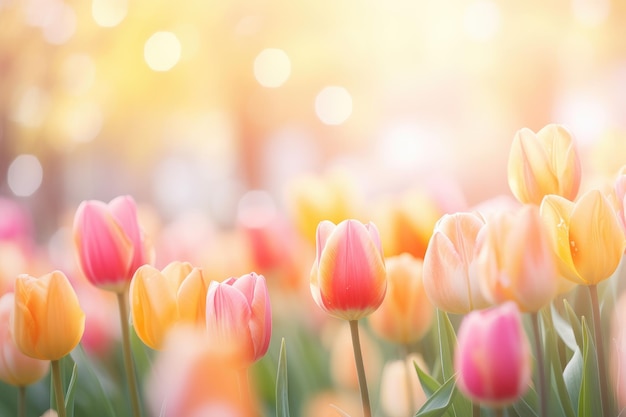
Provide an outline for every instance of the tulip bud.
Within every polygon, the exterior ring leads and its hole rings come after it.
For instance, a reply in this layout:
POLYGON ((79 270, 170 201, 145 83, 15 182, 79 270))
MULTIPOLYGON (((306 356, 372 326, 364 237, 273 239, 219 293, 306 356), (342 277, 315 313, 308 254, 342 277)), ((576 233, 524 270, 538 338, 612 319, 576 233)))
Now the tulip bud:
POLYGON ((379 336, 389 341, 404 345, 408 345, 420 339, 429 330, 433 317, 434 309, 428 298, 424 289, 422 280, 423 266, 422 260, 415 258, 407 253, 397 256, 386 258, 387 284, 387 293, 382 304, 368 319, 372 330, 379 336))
POLYGON ((385 263, 378 231, 373 222, 365 225, 355 220, 346 220, 336 225, 329 221, 324 221, 319 224, 317 230, 317 251, 316 260, 312 268, 310 284, 312 295, 318 306, 331 315, 349 321, 358 320, 369 315, 379 307, 385 297, 386 287, 386 276, 385 263))
POLYGON ((504 212, 492 215, 477 237, 477 274, 480 278, 484 294, 496 305, 506 301, 515 301, 522 312, 535 312, 552 301, 558 292, 558 271, 548 232, 540 216, 538 206, 526 205, 516 212, 504 212))
POLYGON ((210 284, 207 295, 206 308, 206 324, 211 340, 216 340, 218 347, 232 350, 249 365, 264 356, 268 349, 272 330, 270 301, 265 279, 262 275, 251 273, 237 278, 230 278, 220 283, 214 281, 210 284))
POLYGON ((448 312, 458 314, 463 314, 475 309, 485 308, 490 305, 481 292, 480 285, 475 272, 475 253, 476 239, 479 232, 485 223, 483 218, 478 213, 457 213, 449 215, 444 215, 437 223, 425 254, 423 269, 423 283, 427 296, 435 307, 448 312))
POLYGON ((152 252, 145 239, 138 223, 136 206, 134 200, 129 196, 121 196, 114 199, 108 204, 98 201, 85 201, 78 207, 74 221, 74 240, 80 266, 87 279, 94 285, 102 289, 118 292, 124 291, 138 267, 152 261, 152 252))
POLYGON ((545 196, 540 208, 541 215, 548 227, 554 252, 557 254, 559 270, 564 277, 576 283, 586 285, 594 285, 610 277, 615 271, 620 263, 626 244, 626 240, 615 211, 606 197, 599 190, 591 190, 586 193, 575 203, 555 195, 545 196))
POLYGON ((457 375, 457 385, 463 394, 474 401, 494 407, 505 406, 516 401, 525 393, 529 385, 531 376, 531 361, 530 346, 522 325, 520 313, 515 303, 509 302, 490 309, 470 312, 461 323, 458 334, 458 344, 455 354, 455 368, 457 375))
POLYGON ((58 360, 70 353, 80 342, 84 329, 85 315, 80 306, 75 292, 66 276, 61 271, 55 271, 38 278, 23 274, 17 277, 15 284, 15 295, 14 312, 12 318, 12 332, 15 343, 22 352, 31 357, 43 360, 58 360))
POLYGON ((40 360, 28 356, 22 353, 16 345, 11 335, 10 316, 14 306, 14 293, 6 293, 0 299, 0 380, 6 383, 16 386, 26 386, 34 383, 40 380, 47 374, 50 367, 49 361, 40 360))
POLYGON ((160 349, 167 333, 174 325, 181 322, 194 323, 205 327, 206 297, 209 282, 204 277, 201 270, 188 263, 175 261, 169 264, 161 271, 149 265, 143 265, 136 272, 132 280, 129 293, 133 325, 138 336, 145 344, 153 349, 160 349))
POLYGON ((539 205, 545 195, 554 194, 570 199, 574 199, 578 193, 581 177, 581 167, 579 157, 571 134, 562 125, 549 124, 536 133, 527 128, 520 129, 514 137, 509 156, 508 165, 508 181, 512 192, 520 202, 539 205))

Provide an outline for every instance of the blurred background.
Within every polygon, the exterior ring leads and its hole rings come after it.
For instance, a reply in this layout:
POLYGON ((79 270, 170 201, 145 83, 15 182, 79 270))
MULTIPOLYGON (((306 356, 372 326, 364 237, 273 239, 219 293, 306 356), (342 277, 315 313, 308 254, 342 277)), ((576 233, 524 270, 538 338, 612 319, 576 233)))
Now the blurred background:
MULTIPOLYGON (((90 355, 108 358, 118 337, 110 313, 111 300, 80 283, 71 242, 71 219, 81 200, 108 200, 130 193, 139 205, 142 224, 155 243, 157 266, 179 259, 204 267, 212 280, 256 271, 267 276, 274 313, 274 334, 268 355, 256 365, 259 393, 267 410, 272 410, 280 338, 286 337, 289 350, 290 401, 298 415, 319 417, 332 401, 350 407, 337 393, 357 394, 349 348, 339 344, 341 323, 326 316, 312 303, 307 280, 314 257, 315 226, 320 219, 340 220, 349 217, 375 221, 381 230, 386 256, 407 252, 421 259, 435 221, 444 213, 464 209, 496 196, 509 195, 506 168, 510 144, 517 130, 526 127, 536 131, 550 123, 564 123, 576 137, 583 163, 583 183, 599 176, 613 176, 626 161, 626 2, 615 0, 531 0, 514 2, 501 0, 332 0, 305 1, 249 0, 0 0, 0 294, 11 289, 16 273, 42 274, 58 267, 74 278, 88 320, 82 345, 90 355)), ((375 373, 371 393, 378 392, 381 368, 387 359, 398 356, 396 348, 376 340, 368 330, 373 352, 367 366, 375 373)), ((428 334, 423 342, 406 350, 422 354, 428 366, 437 357, 428 334)), ((13 411, 12 391, 0 384, 0 404, 13 411)), ((38 411, 46 410, 48 385, 39 384, 38 411)), ((118 374, 102 372, 101 380, 116 380, 118 374)), ((88 411, 90 395, 77 394, 88 411)), ((109 396, 121 396, 113 384, 109 396)))
MULTIPOLYGON (((251 190, 264 190, 279 206, 283 203, 285 182, 299 175, 340 166, 353 173, 367 193, 417 183, 455 182, 470 204, 507 190, 505 171, 509 145, 516 131, 525 126, 536 131, 551 121, 568 125, 582 148, 624 148, 626 140, 626 3, 608 0, 572 0, 509 2, 493 0, 397 1, 327 1, 97 0, 0 0, 0 194, 22 201, 34 212, 39 235, 47 240, 67 210, 85 199, 107 200, 125 193, 154 207, 162 219, 171 219, 190 207, 209 214, 219 225, 233 225, 240 200, 251 190)), ((624 161, 604 162, 598 168, 612 171, 624 161)))

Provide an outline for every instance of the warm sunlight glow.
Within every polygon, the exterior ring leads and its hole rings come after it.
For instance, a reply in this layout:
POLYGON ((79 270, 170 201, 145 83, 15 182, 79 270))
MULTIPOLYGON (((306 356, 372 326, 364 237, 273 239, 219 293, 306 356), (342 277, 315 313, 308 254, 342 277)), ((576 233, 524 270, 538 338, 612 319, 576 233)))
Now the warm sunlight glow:
POLYGON ((171 70, 178 62, 181 55, 181 45, 177 36, 170 32, 155 32, 147 41, 144 48, 144 57, 147 64, 152 70, 161 72, 171 70))

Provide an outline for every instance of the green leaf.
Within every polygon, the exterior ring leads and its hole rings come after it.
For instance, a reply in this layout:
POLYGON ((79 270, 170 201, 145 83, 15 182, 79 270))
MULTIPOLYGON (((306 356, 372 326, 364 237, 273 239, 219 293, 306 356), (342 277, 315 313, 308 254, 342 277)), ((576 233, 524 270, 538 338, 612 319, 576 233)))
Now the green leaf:
POLYGON ((426 397, 430 397, 436 391, 440 388, 441 384, 427 373, 420 368, 416 361, 413 362, 415 368, 423 390, 426 395, 426 397))
MULTIPOLYGON (((552 303, 550 306, 551 311, 551 315, 550 320, 555 330, 559 337, 571 351, 575 351, 578 347, 577 341, 572 326, 560 315, 552 303)), ((549 315, 546 314, 544 317, 549 315)))
POLYGON ((563 377, 569 397, 571 400, 572 404, 578 404, 579 401, 580 391, 582 381, 583 359, 580 349, 577 349, 563 371, 563 377))
POLYGON ((563 300, 569 323, 575 337, 577 346, 582 348, 583 342, 582 329, 581 324, 576 313, 566 299, 563 300))
POLYGON ((104 389, 98 376, 94 370, 93 365, 87 356, 81 343, 70 354, 75 363, 79 364, 79 368, 83 370, 83 374, 81 378, 81 386, 88 385, 96 392, 89 392, 95 396, 94 400, 97 401, 98 414, 110 417, 116 417, 110 397, 104 389))
POLYGON ((74 417, 74 399, 75 393, 76 383, 78 376, 78 365, 74 362, 71 376, 67 390, 65 400, 65 406, 67 413, 67 417, 74 417))
POLYGON ((434 392, 415 415, 415 417, 439 417, 444 415, 452 404, 452 402, 457 395, 455 376, 451 376, 444 384, 440 386, 438 390, 434 392))
POLYGON ((583 359, 582 377, 579 400, 578 417, 596 417, 602 415, 599 387, 597 363, 596 362, 595 348, 593 344, 593 340, 589 329, 583 316, 582 321, 583 344, 582 361, 583 359))
POLYGON ((279 356, 277 376, 276 387, 276 405, 277 417, 289 417, 288 387, 288 378, 287 369, 286 350, 285 339, 282 337, 279 356))
POLYGON ((512 407, 518 415, 526 417, 537 417, 538 401, 537 394, 533 388, 529 386, 528 390, 524 396, 514 403, 513 402, 512 407))

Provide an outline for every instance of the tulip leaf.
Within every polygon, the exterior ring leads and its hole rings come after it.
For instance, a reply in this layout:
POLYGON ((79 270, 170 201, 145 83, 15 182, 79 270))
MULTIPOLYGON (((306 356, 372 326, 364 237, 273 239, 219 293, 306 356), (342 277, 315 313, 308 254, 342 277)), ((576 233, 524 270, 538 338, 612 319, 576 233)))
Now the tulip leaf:
POLYGON ((452 402, 457 395, 456 384, 456 376, 452 376, 432 394, 415 415, 415 417, 439 417, 444 415, 452 404, 452 402))
POLYGON ((532 387, 529 387, 525 395, 519 399, 519 400, 512 404, 512 407, 517 414, 521 416, 537 417, 538 401, 537 395, 535 391, 532 387))
POLYGON ((277 417, 289 417, 288 388, 287 360, 286 357, 286 348, 285 339, 282 337, 279 356, 276 389, 276 403, 277 417))
POLYGON ((78 376, 78 365, 74 362, 71 376, 67 390, 65 400, 65 406, 67 413, 67 417, 74 417, 74 403, 76 383, 78 376))
POLYGON ((85 352, 81 343, 69 354, 72 358, 79 366, 79 371, 82 370, 80 387, 81 391, 78 397, 77 406, 80 407, 79 401, 91 407, 97 404, 100 415, 111 417, 117 416, 111 401, 110 394, 106 392, 101 382, 99 377, 94 369, 94 363, 90 361, 85 352), (88 391, 89 395, 85 395, 84 389, 88 391))
POLYGON ((571 351, 576 351, 578 347, 577 341, 572 327, 558 312, 552 303, 550 306, 551 310, 551 322, 559 337, 571 351))
POLYGON ((578 417, 593 417, 602 415, 602 409, 600 401, 600 397, 597 364, 596 360, 595 349, 590 331, 583 316, 582 321, 583 347, 582 358, 583 362, 579 401, 578 406, 578 417))
POLYGON ((343 417, 351 417, 349 414, 337 406, 333 404, 330 404, 330 407, 334 409, 343 417))
POLYGON ((580 349, 577 349, 563 371, 563 377, 569 397, 573 404, 578 404, 582 379, 583 359, 580 349))
POLYGON ((566 299, 563 299, 564 305, 567 315, 570 326, 574 334, 576 340, 577 346, 582 348, 583 343, 582 330, 581 324, 578 316, 569 303, 566 299))
POLYGON ((435 379, 428 374, 420 368, 416 361, 413 362, 415 368, 421 385, 426 397, 430 397, 436 391, 440 388, 441 384, 435 379))

